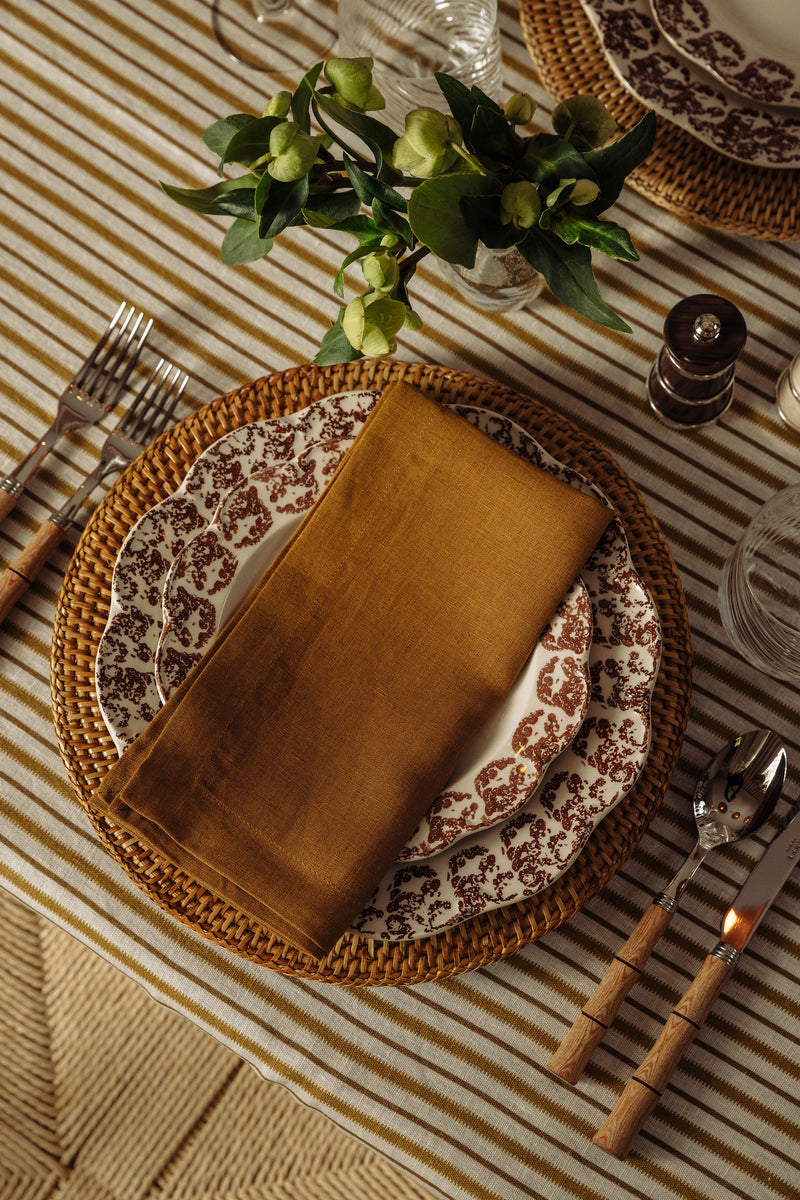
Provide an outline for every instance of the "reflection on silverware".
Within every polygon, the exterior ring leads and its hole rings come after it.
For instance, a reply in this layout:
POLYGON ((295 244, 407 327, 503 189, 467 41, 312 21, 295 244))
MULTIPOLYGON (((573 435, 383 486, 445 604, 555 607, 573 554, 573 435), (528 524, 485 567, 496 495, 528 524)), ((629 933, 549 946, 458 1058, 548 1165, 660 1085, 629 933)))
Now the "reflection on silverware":
POLYGON ((102 480, 133 462, 145 447, 168 427, 189 377, 162 358, 137 395, 129 409, 106 439, 101 451, 100 461, 61 509, 50 514, 28 545, 9 566, 0 578, 0 623, 35 579, 53 549, 58 545, 67 529, 73 524, 84 500, 102 480))
POLYGON ((667 888, 656 896, 641 919, 635 931, 616 955, 600 983, 548 1064, 548 1069, 570 1083, 577 1083, 596 1048, 603 1039, 622 1003, 670 920, 687 885, 710 850, 734 842, 753 833, 772 812, 782 790, 786 767, 786 751, 777 735, 767 730, 758 730, 735 738, 711 761, 694 791, 694 811, 698 832, 696 844, 667 888))
POLYGON ((137 361, 153 322, 148 320, 136 344, 135 338, 144 314, 135 314, 134 308, 123 301, 102 335, 59 399, 56 419, 26 457, 11 473, 0 480, 0 522, 14 509, 24 487, 58 439, 68 431, 96 424, 114 407, 137 361))
POLYGON ((774 901, 800 857, 800 813, 794 809, 749 876, 721 923, 721 939, 706 957, 695 979, 671 1014, 655 1044, 623 1091, 616 1106, 594 1137, 594 1143, 623 1160, 642 1125, 660 1099, 684 1053, 702 1027, 714 1002, 768 909, 774 901))

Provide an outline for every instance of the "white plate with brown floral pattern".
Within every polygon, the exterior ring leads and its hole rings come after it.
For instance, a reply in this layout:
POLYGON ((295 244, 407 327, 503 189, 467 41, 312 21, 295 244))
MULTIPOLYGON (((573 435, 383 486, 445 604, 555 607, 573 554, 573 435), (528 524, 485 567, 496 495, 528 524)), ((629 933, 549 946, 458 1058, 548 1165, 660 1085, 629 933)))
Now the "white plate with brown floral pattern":
POLYGON ((580 0, 598 34, 607 60, 622 83, 643 103, 705 143, 736 160, 758 166, 790 169, 800 166, 800 111, 770 106, 739 95, 686 56, 666 39, 657 22, 649 0, 580 0))
POLYGON ((796 0, 651 0, 654 15, 663 34, 682 54, 715 76, 732 91, 748 100, 775 107, 800 108, 800 15, 796 0))
MULTIPOLYGON (((588 663, 592 634, 592 613, 586 585, 576 579, 549 622, 507 698, 462 756, 445 790, 437 798, 401 854, 402 862, 423 859, 512 814, 526 801, 555 757, 571 742, 582 722, 588 700, 588 663)), ((173 562, 164 584, 162 628, 155 656, 156 687, 165 703, 210 648, 217 635, 258 581, 318 498, 354 439, 346 437, 317 443, 293 461, 257 471, 229 493, 206 528, 190 540, 173 562)))
MULTIPOLYGON (((528 781, 514 793, 523 806, 478 831, 464 831, 452 846, 424 854, 427 835, 423 826, 411 840, 413 860, 396 864, 354 924, 356 931, 387 940, 404 940, 439 932, 475 915, 534 895, 565 871, 580 852, 593 828, 630 790, 646 760, 650 736, 650 699, 660 656, 660 634, 655 607, 633 568, 623 529, 615 517, 580 575, 590 599, 592 631, 588 662, 590 690, 583 719, 571 743, 556 754, 535 790, 528 781)), ((289 417, 258 423, 227 435, 196 462, 180 490, 145 515, 125 540, 115 567, 110 617, 98 651, 96 682, 104 718, 120 752, 136 738, 163 702, 156 683, 155 660, 162 646, 162 689, 173 684, 164 674, 162 599, 169 574, 185 549, 211 527, 231 495, 254 475, 285 466, 288 473, 281 483, 302 480, 301 456, 326 443, 352 439, 378 396, 373 392, 331 397, 289 417)), ((581 489, 601 495, 586 479, 553 460, 525 431, 508 419, 483 410, 455 406, 457 411, 501 443, 581 489)))

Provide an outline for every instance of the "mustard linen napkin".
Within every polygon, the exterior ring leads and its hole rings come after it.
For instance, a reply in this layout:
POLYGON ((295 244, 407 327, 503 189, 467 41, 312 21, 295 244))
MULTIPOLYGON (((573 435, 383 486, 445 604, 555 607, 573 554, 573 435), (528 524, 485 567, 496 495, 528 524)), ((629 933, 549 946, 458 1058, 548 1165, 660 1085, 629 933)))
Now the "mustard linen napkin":
POLYGON ((388 387, 319 500, 204 659, 107 775, 92 797, 97 807, 205 886, 308 955, 324 957, 356 916, 447 779, 464 749, 508 692, 544 627, 607 525, 611 510, 518 457, 458 416, 402 382, 388 387))

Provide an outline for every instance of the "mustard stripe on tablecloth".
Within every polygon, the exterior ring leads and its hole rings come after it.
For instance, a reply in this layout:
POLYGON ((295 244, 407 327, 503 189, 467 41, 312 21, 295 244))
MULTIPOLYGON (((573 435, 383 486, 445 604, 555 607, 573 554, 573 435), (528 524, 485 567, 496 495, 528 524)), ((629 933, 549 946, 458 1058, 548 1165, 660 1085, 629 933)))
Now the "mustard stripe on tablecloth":
MULTIPOLYGON (((800 438, 780 422, 772 402, 776 377, 798 349, 799 246, 747 241, 676 219, 625 190, 614 215, 630 229, 642 259, 633 267, 604 260, 597 271, 603 292, 634 328, 630 337, 593 327, 545 297, 529 312, 487 317, 465 307, 433 265, 421 266, 413 291, 425 327, 400 339, 398 357, 469 370, 542 397, 609 448, 640 488, 669 541, 687 591, 695 658, 692 713, 674 785, 641 847, 598 898, 562 928, 503 964, 439 984, 354 992, 279 977, 224 954, 163 914, 132 886, 100 848, 67 783, 55 743, 49 704, 49 650, 55 601, 79 531, 73 531, 0 632, 0 884, 78 939, 356 1137, 368 1142, 433 1193, 454 1198, 609 1200, 756 1200, 800 1195, 798 1017, 800 879, 786 886, 624 1166, 599 1154, 589 1140, 717 935, 719 914, 765 843, 765 836, 709 861, 579 1088, 571 1089, 548 1075, 545 1064, 618 945, 691 845, 690 791, 711 750, 738 729, 770 724, 785 738, 790 752, 789 798, 799 784, 796 692, 749 669, 731 651, 717 617, 716 586, 724 559, 763 499, 798 478, 800 438), (702 291, 725 294, 745 313, 750 337, 739 364, 736 405, 717 428, 676 436, 651 418, 642 391, 666 313, 680 297, 702 291)), ((331 285, 342 251, 334 235, 292 230, 265 262, 234 270, 219 264, 220 225, 168 204, 156 181, 188 185, 211 181, 199 134, 214 118, 245 108, 258 112, 278 83, 236 67, 219 52, 210 34, 210 4, 158 0, 7 0, 0 15, 0 115, 3 303, 0 307, 0 469, 19 460, 52 418, 54 399, 123 296, 155 316, 154 346, 190 372, 186 410, 267 372, 309 360, 336 310, 331 285)), ((0 555, 9 560, 94 463, 105 430, 93 429, 65 438, 0 531, 0 555)), ((507 91, 532 90, 545 117, 552 107, 531 69, 513 3, 501 5, 507 91)))

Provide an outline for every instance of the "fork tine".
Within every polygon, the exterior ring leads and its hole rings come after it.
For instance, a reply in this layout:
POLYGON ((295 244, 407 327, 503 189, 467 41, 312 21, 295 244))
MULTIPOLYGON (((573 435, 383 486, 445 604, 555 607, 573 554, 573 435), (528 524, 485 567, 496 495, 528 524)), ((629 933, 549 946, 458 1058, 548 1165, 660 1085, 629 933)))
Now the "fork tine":
POLYGON ((173 394, 181 370, 162 359, 163 373, 145 408, 141 412, 134 432, 128 435, 135 441, 146 446, 166 425, 175 409, 188 379, 186 375, 178 390, 173 394))
POLYGON ((164 383, 157 378, 165 364, 163 356, 151 371, 116 426, 114 432, 133 439, 133 433, 143 414, 158 395, 164 383))
POLYGON ((106 328, 76 373, 72 381, 74 385, 79 387, 85 384, 90 373, 96 374, 102 367, 123 334, 134 312, 134 308, 123 300, 106 328), (128 310, 123 321, 122 313, 128 310), (114 338, 112 343, 112 334, 114 338))

